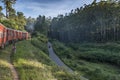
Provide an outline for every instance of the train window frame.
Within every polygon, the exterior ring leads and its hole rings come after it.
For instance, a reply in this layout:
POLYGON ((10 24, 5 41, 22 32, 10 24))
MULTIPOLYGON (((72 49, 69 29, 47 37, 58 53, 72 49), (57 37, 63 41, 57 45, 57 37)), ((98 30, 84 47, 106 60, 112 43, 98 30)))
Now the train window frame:
POLYGON ((3 38, 3 32, 0 32, 0 38, 3 38))
POLYGON ((4 37, 8 36, 6 34, 6 32, 3 33, 4 37))
POLYGON ((1 35, 2 32, 0 32, 0 38, 2 38, 1 35))

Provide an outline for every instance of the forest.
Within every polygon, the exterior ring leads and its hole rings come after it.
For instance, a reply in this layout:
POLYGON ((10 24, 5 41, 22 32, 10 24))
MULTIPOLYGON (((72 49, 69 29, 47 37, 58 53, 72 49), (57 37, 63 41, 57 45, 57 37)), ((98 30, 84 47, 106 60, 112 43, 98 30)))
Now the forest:
POLYGON ((82 7, 74 9, 76 10, 71 10, 71 12, 70 13, 66 13, 64 17, 64 15, 58 15, 58 16, 53 18, 51 24, 49 28, 49 37, 56 39, 63 42, 73 42, 77 43, 84 42, 101 42, 116 41, 120 40, 120 36, 119 38, 120 32, 120 1, 106 0, 108 1, 103 0, 99 2, 95 2, 97 1, 95 0, 92 3, 92 4, 82 6, 82 7))

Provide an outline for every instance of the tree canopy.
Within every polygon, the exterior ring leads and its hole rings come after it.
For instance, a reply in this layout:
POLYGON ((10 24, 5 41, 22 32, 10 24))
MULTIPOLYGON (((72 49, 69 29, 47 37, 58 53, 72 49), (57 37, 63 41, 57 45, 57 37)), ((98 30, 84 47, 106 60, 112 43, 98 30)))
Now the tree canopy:
POLYGON ((5 6, 0 6, 0 22, 6 26, 7 27, 14 29, 20 30, 24 30, 24 28, 26 24, 26 19, 23 13, 24 12, 15 12, 17 11, 13 8, 13 4, 15 4, 17 0, 0 0, 0 3, 1 1, 4 5, 5 6), (5 7, 6 13, 6 18, 5 16, 2 12, 3 8, 4 7, 5 7))
POLYGON ((71 10, 71 11, 68 16, 67 14, 66 16, 60 15, 59 16, 52 19, 52 22, 50 27, 49 36, 52 38, 54 38, 64 42, 98 42, 115 41, 120 40, 119 33, 120 35, 120 2, 118 1, 113 0, 103 1, 103 0, 97 3, 96 4, 96 0, 94 0, 92 4, 82 6, 82 7, 74 9, 76 10, 71 10))

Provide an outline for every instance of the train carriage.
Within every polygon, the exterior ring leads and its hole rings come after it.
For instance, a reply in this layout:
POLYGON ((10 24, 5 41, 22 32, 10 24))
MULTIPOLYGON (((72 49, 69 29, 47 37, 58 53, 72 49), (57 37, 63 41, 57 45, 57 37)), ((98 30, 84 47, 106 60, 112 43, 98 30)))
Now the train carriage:
POLYGON ((12 43, 12 41, 21 40, 26 39, 27 41, 28 37, 28 32, 25 32, 21 31, 8 28, 7 28, 3 25, 0 23, 0 47, 3 48, 5 48, 3 47, 7 44, 5 43, 12 43))
POLYGON ((22 34, 22 38, 27 40, 27 32, 23 32, 22 34))
POLYGON ((9 42, 13 40, 14 39, 13 36, 14 38, 14 33, 13 29, 7 28, 7 41, 9 42))
POLYGON ((0 47, 2 47, 3 48, 6 42, 6 30, 5 26, 0 23, 0 47))
POLYGON ((28 32, 26 32, 25 35, 25 39, 28 40, 28 32))

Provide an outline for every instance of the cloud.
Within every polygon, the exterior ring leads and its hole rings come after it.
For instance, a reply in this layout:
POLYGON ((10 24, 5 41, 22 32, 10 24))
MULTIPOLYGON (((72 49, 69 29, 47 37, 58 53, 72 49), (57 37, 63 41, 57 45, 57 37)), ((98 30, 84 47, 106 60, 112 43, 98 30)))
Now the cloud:
POLYGON ((27 16, 37 17, 39 15, 51 16, 53 17, 58 15, 59 14, 64 14, 70 12, 71 10, 76 8, 79 7, 83 6, 84 4, 88 4, 92 3, 93 0, 58 0, 60 1, 56 0, 35 0, 37 1, 33 0, 26 0, 22 2, 22 1, 23 0, 19 1, 16 3, 15 8, 16 10, 24 12, 25 16, 29 17, 27 16))

